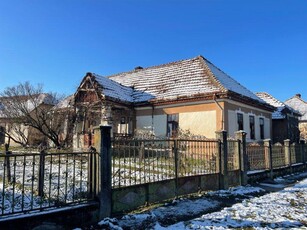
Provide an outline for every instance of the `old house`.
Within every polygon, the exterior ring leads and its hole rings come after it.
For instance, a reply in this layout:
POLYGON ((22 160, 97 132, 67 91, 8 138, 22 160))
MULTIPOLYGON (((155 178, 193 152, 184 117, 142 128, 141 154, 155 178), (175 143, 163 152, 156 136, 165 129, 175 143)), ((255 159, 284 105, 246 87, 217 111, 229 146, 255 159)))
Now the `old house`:
POLYGON ((32 117, 38 116, 36 115, 37 110, 48 110, 54 105, 50 103, 50 95, 46 94, 36 94, 38 95, 25 96, 3 97, 0 98, 0 145, 3 144, 8 143, 12 146, 21 146, 19 145, 29 146, 38 145, 43 142, 46 142, 46 138, 36 129, 26 124, 27 117, 26 119, 25 115, 32 117))
POLYGON ((276 108, 272 115, 272 139, 273 143, 280 142, 278 143, 283 143, 284 140, 288 139, 292 142, 298 143, 300 138, 300 133, 298 124, 300 119, 301 115, 297 110, 295 110, 284 103, 275 98, 271 95, 262 91, 261 93, 256 93, 256 95, 268 103, 276 108))
POLYGON ((285 101, 285 104, 296 110, 300 112, 302 116, 300 117, 299 118, 299 127, 301 135, 301 138, 306 140, 307 138, 307 103, 306 101, 302 99, 301 94, 296 94, 296 95, 289 99, 285 101))
POLYGON ((91 145, 95 138, 93 134, 93 128, 99 124, 111 125, 114 135, 132 135, 135 130, 144 130, 152 133, 158 137, 175 137, 181 131, 208 138, 214 138, 216 130, 227 130, 230 137, 237 131, 246 130, 248 141, 253 141, 270 138, 272 125, 271 120, 274 108, 265 102, 203 57, 199 56, 194 58, 145 68, 138 67, 130 71, 105 77, 92 73, 87 73, 75 94, 75 105, 77 114, 74 138, 74 147, 81 148, 91 145))

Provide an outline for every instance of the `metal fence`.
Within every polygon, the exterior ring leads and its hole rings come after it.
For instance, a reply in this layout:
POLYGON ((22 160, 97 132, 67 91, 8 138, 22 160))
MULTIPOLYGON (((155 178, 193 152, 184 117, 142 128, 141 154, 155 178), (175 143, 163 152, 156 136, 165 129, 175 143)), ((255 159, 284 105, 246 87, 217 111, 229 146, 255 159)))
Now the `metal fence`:
POLYGON ((19 213, 23 213, 34 210, 43 210, 48 208, 65 206, 71 204, 78 203, 90 200, 94 198, 91 192, 91 185, 88 180, 88 170, 90 166, 89 156, 96 153, 46 153, 42 153, 0 154, 0 204, 1 206, 0 215, 5 215, 19 213))
POLYGON ((248 164, 248 170, 264 170, 267 168, 265 156, 265 147, 262 145, 257 144, 253 144, 251 145, 247 145, 246 152, 247 152, 248 164))
POLYGON ((217 168, 218 141, 192 140, 116 140, 112 142, 112 187, 124 187, 138 184, 154 182, 181 177, 206 174, 215 173, 217 172, 217 168))

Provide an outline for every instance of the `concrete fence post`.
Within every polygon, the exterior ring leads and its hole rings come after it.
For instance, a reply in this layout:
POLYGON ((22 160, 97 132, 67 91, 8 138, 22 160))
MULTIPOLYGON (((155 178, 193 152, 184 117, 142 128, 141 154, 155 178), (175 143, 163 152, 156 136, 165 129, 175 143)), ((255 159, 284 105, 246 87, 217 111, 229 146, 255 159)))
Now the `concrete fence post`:
POLYGON ((101 139, 100 146, 100 168, 99 199, 100 203, 99 214, 99 218, 101 219, 112 216, 111 215, 112 209, 112 187, 111 180, 112 182, 111 163, 111 126, 100 126, 100 134, 101 136, 100 141, 101 139))
POLYGON ((220 189, 228 189, 229 185, 228 180, 228 154, 227 135, 227 131, 223 131, 217 131, 216 134, 217 139, 219 139, 221 144, 221 148, 219 152, 219 170, 220 168, 219 174, 220 176, 219 181, 219 185, 220 189))
POLYGON ((248 178, 247 177, 248 163, 248 159, 246 145, 246 132, 242 131, 239 131, 235 133, 235 137, 238 141, 239 145, 237 151, 238 151, 238 155, 240 174, 240 184, 242 185, 246 185, 247 183, 248 178))
POLYGON ((290 172, 291 174, 292 172, 292 161, 291 156, 290 141, 291 140, 288 139, 284 140, 284 146, 285 160, 285 164, 288 168, 289 166, 290 172))
POLYGON ((274 174, 273 173, 273 167, 272 150, 272 144, 270 139, 266 139, 265 141, 264 139, 265 155, 265 161, 266 169, 270 170, 269 171, 269 178, 272 179, 273 179, 274 174))

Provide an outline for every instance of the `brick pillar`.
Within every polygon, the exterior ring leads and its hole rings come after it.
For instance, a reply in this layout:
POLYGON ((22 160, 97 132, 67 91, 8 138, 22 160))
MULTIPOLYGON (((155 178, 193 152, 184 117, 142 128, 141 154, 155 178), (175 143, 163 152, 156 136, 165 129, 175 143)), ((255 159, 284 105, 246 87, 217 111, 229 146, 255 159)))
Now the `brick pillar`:
POLYGON ((273 179, 273 169, 272 152, 272 146, 271 141, 270 139, 266 139, 265 141, 264 139, 265 155, 265 161, 266 169, 270 170, 269 171, 269 175, 270 179, 273 179))
POLYGON ((227 138, 227 131, 217 131, 216 134, 217 139, 219 139, 221 146, 219 153, 219 174, 220 172, 219 185, 220 189, 228 189, 229 185, 228 184, 228 167, 227 163, 228 159, 228 155, 227 138))
POLYGON ((239 145, 237 149, 238 153, 239 166, 240 172, 240 181, 241 185, 246 185, 247 183, 248 178, 247 177, 248 163, 248 159, 246 147, 246 132, 242 131, 239 131, 235 133, 235 138, 239 141, 239 145))

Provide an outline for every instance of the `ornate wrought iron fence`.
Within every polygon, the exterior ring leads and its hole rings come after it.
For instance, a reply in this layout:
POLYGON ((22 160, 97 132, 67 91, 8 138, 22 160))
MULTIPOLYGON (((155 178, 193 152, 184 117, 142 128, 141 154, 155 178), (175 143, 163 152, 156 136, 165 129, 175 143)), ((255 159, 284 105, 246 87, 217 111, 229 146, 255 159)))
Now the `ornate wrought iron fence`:
POLYGON ((58 207, 87 201, 94 199, 92 185, 88 179, 88 175, 89 169, 93 167, 93 162, 89 160, 94 153, 43 153, 34 153, 20 154, 16 153, 12 154, 0 154, 0 207, 1 205, 0 215, 5 215, 17 213, 23 213, 35 210, 42 210, 47 208, 58 207))
POLYGON ((280 144, 275 144, 273 145, 272 146, 272 162, 273 168, 276 168, 285 166, 285 157, 284 146, 280 144))
POLYGON ((236 140, 228 140, 228 147, 227 145, 228 150, 227 163, 228 171, 232 171, 240 169, 239 168, 238 155, 236 154, 237 152, 238 145, 238 141, 236 140))
POLYGON ((262 145, 257 144, 253 144, 251 145, 247 145, 246 150, 248 158, 248 170, 264 170, 266 169, 265 154, 265 147, 262 145))

